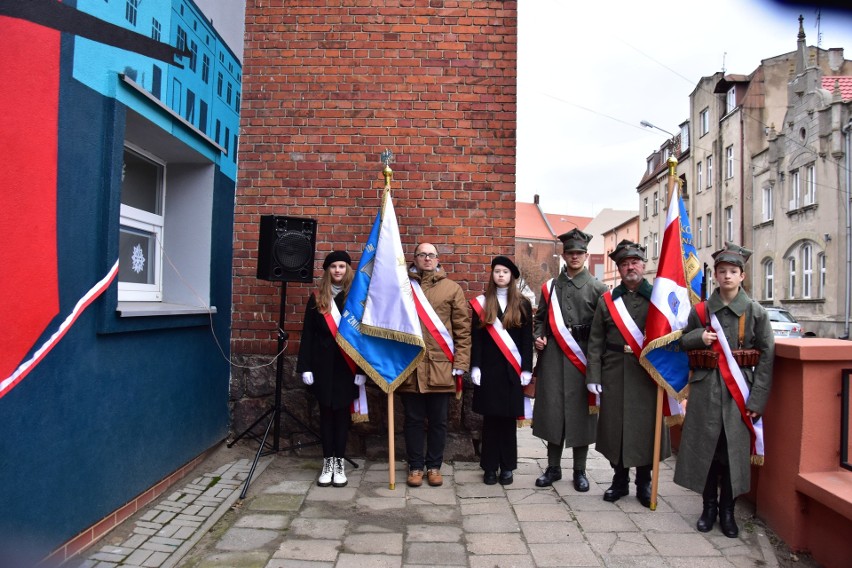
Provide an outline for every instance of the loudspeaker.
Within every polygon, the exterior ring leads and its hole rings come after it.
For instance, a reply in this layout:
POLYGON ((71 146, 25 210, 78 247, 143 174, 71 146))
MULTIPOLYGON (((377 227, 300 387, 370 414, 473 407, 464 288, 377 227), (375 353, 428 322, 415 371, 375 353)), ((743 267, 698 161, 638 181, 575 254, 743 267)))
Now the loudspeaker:
POLYGON ((312 219, 269 215, 261 216, 258 249, 257 278, 271 281, 294 282, 305 282, 309 283, 313 281, 313 266, 315 254, 316 221, 312 219))

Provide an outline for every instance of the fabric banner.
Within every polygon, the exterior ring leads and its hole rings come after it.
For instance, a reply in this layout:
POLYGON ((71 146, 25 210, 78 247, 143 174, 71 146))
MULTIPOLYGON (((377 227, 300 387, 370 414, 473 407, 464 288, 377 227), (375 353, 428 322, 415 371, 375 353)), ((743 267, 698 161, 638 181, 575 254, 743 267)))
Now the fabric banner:
POLYGON ((700 300, 703 276, 700 263, 697 257, 687 213, 680 195, 679 182, 673 175, 671 181, 671 194, 660 256, 645 327, 645 344, 641 353, 640 362, 655 382, 665 390, 667 394, 664 413, 668 424, 679 423, 683 418, 680 402, 684 399, 689 373, 689 365, 686 351, 681 349, 679 340, 686 325, 692 305, 700 300))
POLYGON ((365 246, 347 298, 336 338, 337 343, 384 392, 392 392, 416 367, 424 355, 424 344, 406 268, 395 211, 393 207, 390 189, 386 186, 382 198, 382 203, 365 246))

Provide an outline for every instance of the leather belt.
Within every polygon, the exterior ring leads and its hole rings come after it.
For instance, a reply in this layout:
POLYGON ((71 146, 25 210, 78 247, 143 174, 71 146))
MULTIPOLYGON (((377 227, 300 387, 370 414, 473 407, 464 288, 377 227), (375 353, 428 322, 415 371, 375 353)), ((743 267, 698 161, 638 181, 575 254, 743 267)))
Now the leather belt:
POLYGON ((608 350, 618 352, 632 354, 633 352, 632 348, 626 344, 622 345, 607 343, 606 346, 608 350))

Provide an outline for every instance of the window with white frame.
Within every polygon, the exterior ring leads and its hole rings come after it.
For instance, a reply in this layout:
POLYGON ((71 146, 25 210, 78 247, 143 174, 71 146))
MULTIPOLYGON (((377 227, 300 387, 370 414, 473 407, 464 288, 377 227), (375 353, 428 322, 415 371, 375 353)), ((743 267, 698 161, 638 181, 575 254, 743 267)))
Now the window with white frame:
POLYGON ((703 218, 699 216, 696 220, 696 229, 694 243, 695 241, 696 248, 702 248, 703 244, 703 218))
POLYGON ((163 237, 166 164, 160 160, 136 147, 128 145, 125 149, 121 177, 122 181, 121 194, 119 247, 119 292, 126 300, 139 301, 158 301, 162 299, 162 257, 158 246, 163 237))
POLYGON ((703 164, 700 162, 698 162, 696 168, 696 182, 697 180, 696 188, 696 192, 699 193, 702 191, 703 183, 703 175, 702 168, 703 164))
POLYGON ((762 205, 762 221, 769 221, 773 219, 773 187, 770 185, 763 188, 762 205))
POLYGON ((813 270, 813 250, 811 244, 806 244, 801 247, 802 263, 802 297, 806 299, 810 299, 812 294, 813 270))
POLYGON ((815 169, 815 165, 810 165, 805 168, 804 205, 810 205, 816 203, 816 192, 815 169))
POLYGON ((643 219, 646 220, 648 219, 648 198, 644 196, 643 201, 643 219))
POLYGON ((713 179, 712 180, 713 172, 713 156, 708 156, 706 161, 707 165, 706 171, 707 177, 707 183, 706 187, 708 188, 712 187, 713 179))
POLYGON ((712 225, 712 214, 708 213, 707 216, 707 239, 706 244, 709 248, 713 246, 712 225))
POLYGON ((684 124, 680 130, 681 136, 680 141, 681 145, 680 149, 681 153, 685 153, 689 148, 689 128, 688 124, 684 124))
POLYGON ((827 273, 826 268, 827 266, 825 253, 820 253, 818 256, 817 264, 819 272, 819 282, 818 297, 824 299, 826 295, 826 281, 827 273))
POLYGON ((790 200, 789 209, 794 210, 800 207, 801 190, 800 179, 800 174, 799 170, 794 170, 790 172, 790 200))
POLYGON ((657 258, 659 255, 659 235, 657 232, 653 233, 653 258, 657 258))
POLYGON ((726 94, 726 114, 732 112, 736 107, 736 87, 732 85, 728 90, 726 94))
POLYGON ((733 210, 731 205, 725 209, 726 236, 728 241, 734 241, 734 233, 733 210))
POLYGON ((659 204, 658 196, 658 192, 654 192, 653 195, 653 201, 652 206, 653 214, 654 216, 658 215, 658 202, 659 204))
POLYGON ((655 167, 654 160, 650 158, 647 162, 647 174, 653 174, 655 167))
POLYGON ((787 260, 789 277, 788 278, 788 298, 791 299, 795 297, 796 281, 796 260, 794 256, 790 256, 787 260))
POLYGON ((774 263, 772 259, 768 259, 763 262, 763 270, 764 292, 763 296, 765 300, 774 300, 774 263))
POLYGON ((648 236, 645 236, 643 239, 643 245, 645 248, 645 250, 648 250, 648 246, 649 240, 648 236))
POLYGON ((709 108, 706 108, 700 112, 699 119, 699 128, 700 136, 706 135, 709 131, 709 108))
POLYGON ((726 178, 732 178, 734 174, 734 149, 732 144, 726 148, 726 178))

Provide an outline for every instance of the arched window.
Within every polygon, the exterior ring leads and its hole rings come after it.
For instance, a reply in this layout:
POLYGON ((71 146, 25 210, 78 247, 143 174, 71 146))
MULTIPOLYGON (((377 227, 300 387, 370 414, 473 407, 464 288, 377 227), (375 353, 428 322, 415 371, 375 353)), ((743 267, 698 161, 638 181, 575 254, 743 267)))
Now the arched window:
POLYGON ((763 262, 763 270, 764 292, 763 296, 764 300, 774 300, 774 262, 772 259, 768 259, 763 262))
POLYGON ((787 297, 790 299, 795 298, 796 282, 796 259, 793 255, 787 258, 789 275, 788 286, 788 292, 787 297))
POLYGON ((804 244, 801 249, 802 267, 802 297, 806 299, 810 299, 812 295, 813 273, 813 250, 811 244, 804 244))

